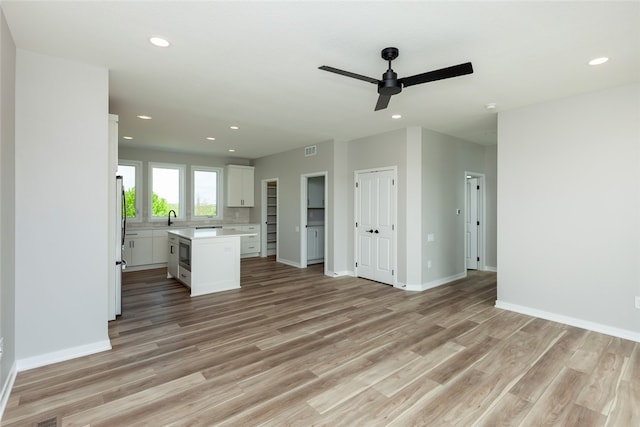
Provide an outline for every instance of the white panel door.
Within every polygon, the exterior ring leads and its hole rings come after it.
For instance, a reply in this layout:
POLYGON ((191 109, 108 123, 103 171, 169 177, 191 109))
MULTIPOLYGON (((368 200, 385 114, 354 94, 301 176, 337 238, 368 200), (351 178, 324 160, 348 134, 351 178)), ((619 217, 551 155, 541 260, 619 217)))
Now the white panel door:
POLYGON ((476 178, 467 178, 467 201, 466 224, 466 240, 467 244, 466 257, 466 263, 467 269, 478 269, 478 250, 479 238, 478 240, 479 222, 478 204, 479 198, 479 180, 476 178))
POLYGON ((358 276, 389 284, 394 284, 395 264, 395 170, 386 170, 385 171, 365 172, 359 173, 357 177, 356 198, 356 216, 357 230, 356 235, 357 261, 356 270, 358 276))

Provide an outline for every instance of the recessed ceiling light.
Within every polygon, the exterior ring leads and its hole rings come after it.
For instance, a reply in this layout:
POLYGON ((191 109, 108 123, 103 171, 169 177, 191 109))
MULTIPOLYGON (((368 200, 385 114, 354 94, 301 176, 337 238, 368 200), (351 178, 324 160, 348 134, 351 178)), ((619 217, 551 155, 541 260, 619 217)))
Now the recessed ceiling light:
POLYGON ((213 141, 217 138, 213 137, 206 137, 206 139, 210 141, 213 141))
POLYGON ((394 119, 398 119, 402 118, 402 115, 398 114, 395 114, 391 116, 393 120, 394 119))
POLYGON ((495 110, 497 108, 497 104, 495 103, 489 103, 485 105, 485 109, 490 110, 495 110))
POLYGON ((233 125, 235 126, 230 126, 230 129, 234 130, 238 130, 239 128, 240 127, 233 125))
POLYGON ((605 57, 599 57, 593 59, 588 62, 588 65, 592 65, 592 66, 596 65, 600 65, 605 63, 608 62, 609 58, 605 57))
POLYGON ((130 136, 123 136, 122 138, 126 140, 131 140, 134 138, 130 136))
POLYGON ((137 115, 138 118, 145 120, 151 120, 152 118, 151 116, 145 115, 137 115))
POLYGON ((227 151, 231 152, 235 152, 235 149, 230 149, 227 151))
POLYGON ((158 47, 169 47, 170 45, 169 41, 165 39, 160 37, 155 36, 149 38, 149 42, 155 46, 158 47))

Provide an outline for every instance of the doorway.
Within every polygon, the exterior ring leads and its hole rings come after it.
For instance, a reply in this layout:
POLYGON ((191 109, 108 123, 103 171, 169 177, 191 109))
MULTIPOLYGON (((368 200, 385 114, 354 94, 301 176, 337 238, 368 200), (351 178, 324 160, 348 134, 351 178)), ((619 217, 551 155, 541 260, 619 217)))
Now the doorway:
POLYGON ((484 270, 484 264, 484 174, 469 172, 465 172, 465 261, 466 269, 471 270, 484 270))
POLYGON ((396 203, 397 197, 396 180, 397 170, 393 168, 379 170, 356 171, 355 182, 355 275, 372 280, 392 285, 396 284, 395 265, 397 248, 395 227, 396 217, 396 203))
MULTIPOLYGON (((307 265, 325 263, 326 258, 327 224, 326 212, 328 207, 328 197, 327 172, 321 172, 317 173, 301 175, 301 227, 300 240, 301 244, 300 249, 301 258, 300 263, 302 268, 309 266, 307 265)), ((326 272, 326 263, 324 271, 326 272)))
POLYGON ((278 261, 279 253, 279 242, 278 238, 279 226, 279 195, 278 178, 262 180, 262 211, 261 244, 261 257, 276 256, 276 261, 278 261))

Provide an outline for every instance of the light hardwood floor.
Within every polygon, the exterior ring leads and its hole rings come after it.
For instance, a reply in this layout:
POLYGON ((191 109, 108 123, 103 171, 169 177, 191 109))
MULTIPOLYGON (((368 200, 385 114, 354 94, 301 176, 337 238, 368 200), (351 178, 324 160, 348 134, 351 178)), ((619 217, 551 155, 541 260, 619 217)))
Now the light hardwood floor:
POLYGON ((19 373, 3 419, 2 426, 29 426, 54 418, 64 426, 213 426, 287 426, 472 426, 640 426, 640 344, 495 308, 496 274, 472 271, 466 279, 416 294, 358 278, 330 278, 322 275, 322 265, 303 270, 275 263, 272 258, 242 260, 242 289, 190 299, 186 289, 173 280, 166 279, 164 269, 125 274, 123 315, 109 326, 113 350, 19 373))

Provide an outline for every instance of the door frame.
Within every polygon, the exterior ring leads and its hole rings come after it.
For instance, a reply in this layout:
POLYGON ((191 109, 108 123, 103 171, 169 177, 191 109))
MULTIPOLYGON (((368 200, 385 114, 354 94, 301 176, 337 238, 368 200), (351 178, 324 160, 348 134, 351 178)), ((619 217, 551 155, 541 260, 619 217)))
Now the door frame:
POLYGON ((397 166, 388 166, 369 169, 354 170, 353 193, 353 223, 354 227, 353 242, 354 247, 353 254, 354 258, 353 259, 354 276, 359 278, 356 264, 359 255, 358 244, 358 231, 354 224, 358 221, 358 210, 357 205, 358 197, 356 184, 358 181, 358 175, 362 173, 368 173, 388 171, 392 171, 395 180, 394 191, 394 195, 395 203, 392 207, 394 227, 393 242, 392 246, 393 254, 393 268, 395 272, 393 275, 393 281, 390 285, 398 288, 398 251, 397 247, 398 243, 398 170, 397 166))
POLYGON ((330 207, 330 203, 328 195, 328 171, 322 171, 320 172, 301 174, 300 209, 300 268, 307 268, 307 210, 308 182, 309 178, 324 176, 324 198, 325 202, 324 207, 324 273, 326 275, 328 271, 328 240, 329 218, 327 214, 330 207))
POLYGON ((276 243, 276 261, 279 261, 279 249, 280 245, 279 232, 279 226, 280 222, 279 215, 280 200, 279 195, 279 178, 271 178, 261 180, 261 249, 260 256, 264 257, 268 256, 267 251, 267 220, 268 206, 267 189, 268 183, 275 182, 276 184, 276 216, 277 220, 276 225, 276 234, 277 238, 276 243))
POLYGON ((479 242, 478 247, 478 256, 480 259, 477 270, 482 271, 486 270, 486 192, 485 188, 486 184, 485 174, 471 171, 465 171, 463 183, 464 187, 464 203, 465 209, 464 211, 465 217, 463 221, 463 238, 464 240, 463 263, 466 273, 467 267, 466 255, 467 247, 467 228, 466 217, 469 207, 467 202, 469 197, 468 191, 467 180, 469 178, 477 178, 480 186, 480 193, 478 199, 480 203, 478 210, 480 225, 478 232, 478 238, 479 242))

